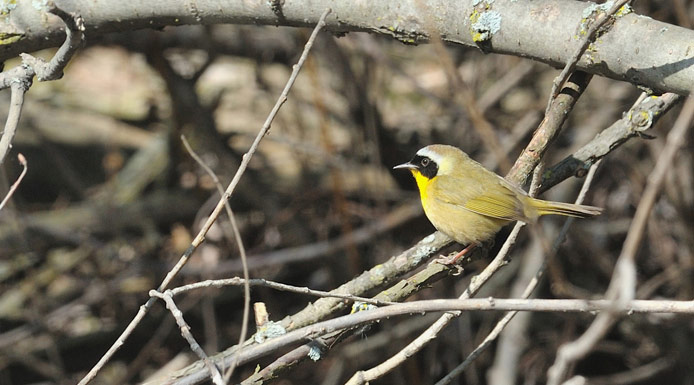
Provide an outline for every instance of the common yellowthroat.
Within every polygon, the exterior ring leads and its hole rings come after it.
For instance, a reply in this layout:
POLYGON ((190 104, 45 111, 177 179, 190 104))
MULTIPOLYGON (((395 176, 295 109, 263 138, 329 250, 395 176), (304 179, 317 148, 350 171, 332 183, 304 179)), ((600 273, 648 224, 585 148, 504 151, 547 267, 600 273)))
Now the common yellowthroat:
POLYGON ((597 207, 549 201, 532 198, 524 191, 502 177, 487 169, 456 147, 438 144, 424 147, 408 162, 394 167, 394 169, 409 169, 414 176, 420 193, 421 202, 426 215, 435 228, 459 243, 469 246, 448 262, 454 262, 475 245, 490 239, 505 225, 513 221, 533 222, 540 216, 550 214, 578 217, 586 217, 600 214, 602 209, 597 207))

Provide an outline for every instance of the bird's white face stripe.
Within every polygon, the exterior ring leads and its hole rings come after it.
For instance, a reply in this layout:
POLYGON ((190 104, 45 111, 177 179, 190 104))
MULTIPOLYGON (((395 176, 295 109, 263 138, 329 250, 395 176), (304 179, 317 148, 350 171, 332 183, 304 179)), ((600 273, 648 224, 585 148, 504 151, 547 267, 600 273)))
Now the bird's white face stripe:
POLYGON ((429 147, 425 147, 417 151, 416 155, 427 157, 434 161, 439 167, 442 163, 442 156, 439 154, 429 149, 429 147))

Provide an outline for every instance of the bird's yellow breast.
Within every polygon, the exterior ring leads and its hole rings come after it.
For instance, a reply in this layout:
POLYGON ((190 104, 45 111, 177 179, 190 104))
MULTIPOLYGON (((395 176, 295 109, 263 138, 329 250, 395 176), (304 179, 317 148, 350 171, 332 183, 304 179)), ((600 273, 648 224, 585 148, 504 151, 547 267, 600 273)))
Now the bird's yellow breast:
POLYGON ((423 175, 417 170, 411 170, 415 179, 420 193, 421 203, 426 215, 435 228, 462 244, 478 243, 490 239, 507 221, 479 214, 471 211, 465 208, 460 204, 442 201, 435 196, 430 196, 434 186, 438 177, 428 178, 423 175))

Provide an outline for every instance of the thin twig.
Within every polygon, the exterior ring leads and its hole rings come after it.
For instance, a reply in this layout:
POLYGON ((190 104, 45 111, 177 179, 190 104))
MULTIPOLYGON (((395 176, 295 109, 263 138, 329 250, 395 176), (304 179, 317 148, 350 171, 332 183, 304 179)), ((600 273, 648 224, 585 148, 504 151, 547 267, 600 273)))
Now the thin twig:
POLYGON ((12 145, 13 139, 16 133, 17 126, 20 118, 24 101, 24 95, 31 85, 31 77, 27 78, 16 78, 10 85, 11 91, 10 104, 4 130, 0 139, 0 164, 2 164, 12 145))
POLYGON ((178 308, 173 299, 169 291, 162 293, 152 289, 149 293, 149 296, 159 298, 165 301, 167 309, 169 309, 177 323, 181 332, 181 334, 188 342, 191 349, 205 364, 209 371, 214 384, 217 385, 225 385, 219 370, 209 358, 202 348, 190 332, 190 327, 184 319, 182 313, 178 308))
MULTIPOLYGON (((250 287, 248 283, 250 279, 246 253, 234 214, 228 202, 229 201, 225 201, 225 210, 232 226, 233 238, 238 247, 243 270, 244 304, 241 331, 239 337, 239 345, 245 340, 248 328, 248 321, 250 313, 250 287)), ((181 139, 186 149, 194 160, 199 164, 212 179, 221 197, 224 193, 224 189, 217 175, 202 159, 192 148, 184 135, 181 135, 181 139)), ((232 365, 226 370, 224 375, 225 383, 230 378, 236 365, 236 361, 232 361, 232 365)))
MULTIPOLYGON (((505 299, 487 298, 485 299, 442 299, 407 302, 355 313, 312 324, 277 337, 269 339, 262 343, 246 347, 238 358, 240 365, 250 362, 254 362, 263 357, 295 344, 312 342, 324 335, 338 331, 357 327, 399 315, 417 315, 429 312, 492 311, 570 312, 592 313, 610 311, 613 303, 608 300, 584 300, 528 299, 505 299)), ((626 307, 628 314, 645 313, 694 314, 694 301, 635 300, 628 303, 626 307)), ((202 382, 208 375, 208 371, 191 370, 179 374, 162 382, 171 385, 197 383, 202 382)), ((221 354, 212 358, 220 367, 232 359, 229 355, 221 354)))
POLYGON ((253 279, 247 280, 237 277, 232 278, 215 280, 208 280, 182 286, 171 289, 172 295, 178 295, 193 290, 204 288, 218 288, 228 286, 240 286, 245 285, 267 287, 277 290, 310 295, 320 297, 326 297, 339 298, 351 301, 357 301, 382 306, 395 304, 396 302, 379 300, 375 299, 367 298, 349 294, 343 294, 318 290, 314 290, 307 287, 300 287, 276 282, 264 279, 253 279))
POLYGON ((27 172, 28 167, 26 158, 20 152, 17 156, 18 160, 23 168, 23 169, 16 181, 13 183, 5 197, 0 204, 0 210, 4 209, 3 208, 12 196, 17 189, 27 172))
MULTIPOLYGON (((185 265, 192 254, 203 241, 207 233, 222 211, 225 202, 229 200, 257 149, 261 140, 268 132, 274 119, 282 105, 286 102, 288 95, 309 52, 318 33, 325 25, 325 19, 330 12, 328 8, 322 15, 311 36, 305 46, 299 61, 293 66, 293 70, 286 84, 277 101, 247 152, 243 157, 239 167, 220 200, 190 245, 173 268, 168 273, 156 291, 161 292, 167 288, 170 283, 185 265)), ((139 310, 134 318, 114 343, 99 361, 77 385, 84 385, 90 382, 119 349, 156 301, 151 297, 139 310)))
POLYGON ((576 67, 581 57, 586 50, 595 39, 600 28, 625 5, 632 0, 618 0, 609 11, 606 12, 599 15, 586 32, 585 36, 581 43, 574 53, 569 59, 559 76, 554 80, 550 94, 549 100, 546 109, 546 115, 550 111, 553 100, 555 99, 564 83, 569 77, 576 67))
POLYGON ((636 285, 636 269, 634 261, 635 255, 641 241, 647 220, 677 151, 682 146, 694 115, 694 98, 689 97, 667 138, 665 147, 658 158, 655 167, 649 176, 646 188, 637 209, 613 273, 611 281, 605 296, 613 303, 612 311, 599 314, 583 335, 574 341, 563 345, 558 349, 557 356, 554 363, 548 371, 548 385, 558 385, 566 376, 572 363, 586 356, 611 328, 618 319, 618 311, 627 311, 624 305, 633 299, 636 285))
MULTIPOLYGON (((406 302, 355 313, 316 323, 267 340, 261 344, 250 346, 243 350, 239 358, 239 364, 244 364, 294 344, 312 341, 324 334, 343 329, 350 328, 401 315, 417 315, 430 312, 441 312, 458 313, 464 311, 521 311, 544 312, 573 312, 586 313, 612 311, 612 300, 542 299, 507 299, 487 298, 483 299, 469 298, 467 299, 440 299, 406 302)), ((694 314, 694 301, 634 300, 628 303, 626 307, 627 314, 646 313, 694 314)))

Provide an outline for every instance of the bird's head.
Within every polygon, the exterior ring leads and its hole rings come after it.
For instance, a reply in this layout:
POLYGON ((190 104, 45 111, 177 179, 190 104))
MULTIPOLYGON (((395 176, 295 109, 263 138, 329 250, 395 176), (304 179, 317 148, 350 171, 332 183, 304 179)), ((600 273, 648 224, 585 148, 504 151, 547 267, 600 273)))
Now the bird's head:
POLYGON ((455 147, 447 145, 435 144, 437 145, 431 145, 421 148, 409 162, 395 166, 394 169, 409 169, 419 184, 419 178, 423 178, 431 180, 438 176, 452 174, 456 166, 464 162, 468 157, 464 152, 455 147))

